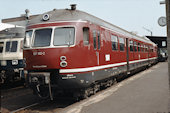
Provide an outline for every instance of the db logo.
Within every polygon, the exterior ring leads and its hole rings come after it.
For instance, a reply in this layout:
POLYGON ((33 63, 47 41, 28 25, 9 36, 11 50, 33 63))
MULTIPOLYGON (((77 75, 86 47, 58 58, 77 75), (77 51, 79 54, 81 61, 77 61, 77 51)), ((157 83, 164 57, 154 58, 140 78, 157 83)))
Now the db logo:
POLYGON ((34 56, 39 55, 40 56, 45 55, 45 52, 33 52, 33 54, 34 56))

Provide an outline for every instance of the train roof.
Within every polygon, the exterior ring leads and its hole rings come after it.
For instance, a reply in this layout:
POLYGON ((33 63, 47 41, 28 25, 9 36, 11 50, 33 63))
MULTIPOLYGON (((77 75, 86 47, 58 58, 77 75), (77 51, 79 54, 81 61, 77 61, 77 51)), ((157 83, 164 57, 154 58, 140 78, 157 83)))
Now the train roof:
POLYGON ((11 27, 13 28, 8 28, 4 30, 0 31, 0 39, 13 38, 24 38, 25 34, 25 28, 23 27, 11 27))
POLYGON ((146 37, 142 37, 138 36, 137 35, 127 31, 117 26, 103 20, 99 18, 82 11, 78 10, 66 9, 54 9, 54 10, 47 12, 32 19, 28 22, 28 26, 36 24, 48 23, 62 21, 88 21, 95 24, 99 25, 110 30, 115 31, 115 32, 120 34, 126 36, 136 39, 138 39, 138 40, 146 42, 154 45, 155 44, 146 37), (42 19, 44 14, 48 14, 49 16, 49 20, 47 21, 43 21, 42 19))

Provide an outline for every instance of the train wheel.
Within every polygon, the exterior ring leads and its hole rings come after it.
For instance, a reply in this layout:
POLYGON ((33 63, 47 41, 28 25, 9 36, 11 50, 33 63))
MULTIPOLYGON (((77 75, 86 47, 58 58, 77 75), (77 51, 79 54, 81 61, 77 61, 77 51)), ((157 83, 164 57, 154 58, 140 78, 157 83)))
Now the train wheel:
POLYGON ((88 89, 85 89, 82 93, 82 99, 87 99, 88 98, 90 94, 88 89))
POLYGON ((117 81, 115 77, 113 80, 113 85, 117 84, 117 81))
POLYGON ((94 96, 97 92, 98 91, 100 90, 100 85, 96 85, 98 84, 94 85, 93 90, 93 91, 94 96))

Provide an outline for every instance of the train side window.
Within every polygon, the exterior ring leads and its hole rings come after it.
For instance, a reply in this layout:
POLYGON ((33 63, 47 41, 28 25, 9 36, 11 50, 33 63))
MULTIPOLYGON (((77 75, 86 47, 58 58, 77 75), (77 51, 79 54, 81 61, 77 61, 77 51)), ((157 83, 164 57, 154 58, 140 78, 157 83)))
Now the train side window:
POLYGON ((101 41, 100 36, 100 32, 99 30, 97 34, 98 38, 98 49, 100 49, 100 41, 101 43, 100 39, 101 41))
POLYGON ((141 50, 143 53, 143 44, 141 44, 141 50))
POLYGON ((146 52, 146 46, 145 44, 143 49, 145 49, 142 51, 146 52))
POLYGON ((137 52, 137 44, 138 43, 134 42, 134 51, 137 52))
POLYGON ((93 39, 94 49, 97 49, 96 42, 96 31, 94 29, 93 34, 93 39))
POLYGON ((124 51, 125 43, 124 38, 119 38, 120 51, 124 51))
POLYGON ((148 52, 148 46, 146 46, 145 51, 146 52, 148 52))
POLYGON ((84 27, 83 30, 83 41, 84 45, 88 45, 89 43, 89 28, 88 27, 84 27))
POLYGON ((141 50, 140 43, 138 43, 138 50, 140 53, 141 50))
POLYGON ((0 53, 2 53, 3 52, 4 42, 0 42, 0 53))
POLYGON ((133 41, 130 41, 130 51, 133 51, 133 41))
POLYGON ((117 50, 118 48, 118 39, 117 38, 119 37, 112 35, 111 36, 111 40, 112 46, 112 50, 117 50))

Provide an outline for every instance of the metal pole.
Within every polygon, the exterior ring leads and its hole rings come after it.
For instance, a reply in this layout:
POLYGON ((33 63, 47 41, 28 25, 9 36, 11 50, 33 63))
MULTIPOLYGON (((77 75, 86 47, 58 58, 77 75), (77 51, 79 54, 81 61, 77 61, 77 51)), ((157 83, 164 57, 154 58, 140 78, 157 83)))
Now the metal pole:
MULTIPOLYGON (((166 12, 167 26, 167 43, 168 57, 168 65, 169 79, 169 91, 170 89, 170 0, 166 0, 166 12)), ((170 112, 170 97, 169 100, 169 104, 168 109, 170 112)))
POLYGON ((168 57, 168 64, 169 76, 169 80, 170 78, 170 0, 166 0, 166 12, 167 26, 167 43, 168 57))
MULTIPOLYGON (((170 0, 166 0, 166 12, 167 26, 167 43, 168 57, 168 65, 169 79, 169 91, 170 89, 170 0)), ((169 105, 168 108, 169 112, 170 111, 170 107, 169 105)), ((170 106, 170 97, 169 99, 169 104, 170 106)))

